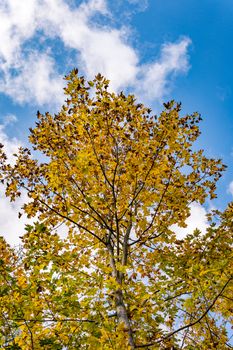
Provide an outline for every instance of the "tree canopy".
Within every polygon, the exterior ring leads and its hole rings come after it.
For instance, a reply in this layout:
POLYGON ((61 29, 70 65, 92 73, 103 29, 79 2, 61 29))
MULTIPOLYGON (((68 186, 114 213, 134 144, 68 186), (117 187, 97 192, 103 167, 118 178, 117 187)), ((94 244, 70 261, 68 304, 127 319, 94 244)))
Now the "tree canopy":
POLYGON ((192 350, 231 349, 230 328, 233 322, 232 243, 233 207, 230 203, 224 212, 215 211, 214 215, 209 215, 209 226, 205 233, 195 230, 180 241, 171 227, 175 224, 184 227, 193 202, 203 204, 207 198, 215 198, 216 183, 225 167, 220 160, 206 157, 203 150, 195 150, 193 144, 200 135, 199 124, 201 118, 198 113, 182 116, 180 103, 170 102, 164 104, 164 109, 159 116, 151 115, 151 110, 136 101, 133 95, 118 94, 108 91, 109 81, 99 74, 91 81, 87 81, 74 70, 67 76, 66 100, 59 113, 54 115, 38 112, 36 126, 30 130, 29 140, 33 149, 20 148, 14 163, 9 165, 2 146, 0 158, 0 178, 6 187, 6 194, 13 201, 26 189, 30 200, 21 208, 29 218, 34 218, 34 224, 26 226, 19 252, 11 247, 2 239, 0 243, 0 325, 1 333, 0 344, 3 349, 70 349, 181 349, 192 350), (66 233, 65 238, 59 234, 61 226, 66 233))

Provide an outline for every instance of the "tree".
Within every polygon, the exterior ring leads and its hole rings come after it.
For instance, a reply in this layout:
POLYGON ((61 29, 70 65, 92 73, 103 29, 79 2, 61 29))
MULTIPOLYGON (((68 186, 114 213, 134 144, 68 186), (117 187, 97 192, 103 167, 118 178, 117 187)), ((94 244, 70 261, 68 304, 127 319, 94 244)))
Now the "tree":
MULTIPOLYGON (((20 195, 22 190, 26 190, 30 199, 22 208, 29 218, 35 218, 35 224, 26 228, 17 269, 12 270, 15 261, 3 260, 2 267, 7 270, 10 284, 3 277, 1 300, 4 304, 1 326, 3 330, 2 345, 9 349, 88 349, 226 349, 230 347, 227 338, 227 322, 231 321, 232 301, 232 269, 231 206, 223 213, 217 212, 220 224, 211 223, 204 237, 198 230, 179 241, 172 229, 173 223, 185 227, 185 221, 190 214, 190 204, 194 202, 203 204, 207 197, 214 198, 216 183, 225 167, 220 160, 208 159, 202 150, 193 151, 193 144, 200 134, 198 125, 201 119, 198 113, 180 116, 181 104, 172 101, 164 105, 165 109, 159 116, 151 116, 151 111, 142 104, 138 103, 133 95, 116 94, 108 91, 109 81, 99 74, 93 81, 87 81, 74 70, 65 78, 68 82, 65 92, 68 98, 57 115, 38 113, 36 127, 30 130, 29 140, 35 151, 41 152, 40 160, 36 160, 29 149, 20 148, 13 165, 8 164, 2 148, 1 153, 1 178, 6 187, 6 195, 14 200, 20 195), (63 240, 58 234, 60 224, 67 228, 67 236, 63 240)), ((16 255, 4 242, 3 256, 16 255)))

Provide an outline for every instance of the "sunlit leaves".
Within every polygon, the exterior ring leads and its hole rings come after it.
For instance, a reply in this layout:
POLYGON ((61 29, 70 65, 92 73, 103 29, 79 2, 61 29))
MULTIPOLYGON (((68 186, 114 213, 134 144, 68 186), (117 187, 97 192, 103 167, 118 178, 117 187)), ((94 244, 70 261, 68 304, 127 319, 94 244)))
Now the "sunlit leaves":
POLYGON ((225 323, 231 321, 232 259, 232 244, 231 233, 232 209, 230 205, 224 214, 219 214, 221 224, 210 227, 204 237, 196 230, 180 242, 171 228, 174 223, 184 227, 192 202, 204 203, 207 197, 214 198, 216 182, 225 168, 220 160, 208 159, 202 150, 193 150, 193 144, 200 134, 199 123, 201 119, 198 113, 182 116, 180 103, 171 102, 164 104, 165 110, 158 116, 152 116, 150 110, 136 101, 133 95, 116 94, 108 91, 108 81, 99 74, 93 81, 86 82, 74 69, 67 78, 66 102, 57 115, 38 113, 36 126, 30 130, 29 140, 34 151, 39 151, 41 161, 35 159, 29 150, 21 148, 12 166, 8 164, 2 148, 0 164, 2 181, 6 187, 6 195, 15 200, 22 190, 26 190, 30 199, 23 207, 24 212, 35 221, 34 225, 28 226, 23 237, 20 258, 4 242, 0 266, 5 268, 0 288, 0 300, 4 308, 1 326, 5 333, 2 343, 8 346, 18 346, 22 349, 98 349, 133 349, 141 347, 155 349, 168 349, 181 347, 185 349, 212 349, 217 343, 220 349, 227 348, 227 327, 225 323), (62 240, 58 233, 60 228, 66 232, 62 240), (221 327, 217 317, 223 319, 221 327))

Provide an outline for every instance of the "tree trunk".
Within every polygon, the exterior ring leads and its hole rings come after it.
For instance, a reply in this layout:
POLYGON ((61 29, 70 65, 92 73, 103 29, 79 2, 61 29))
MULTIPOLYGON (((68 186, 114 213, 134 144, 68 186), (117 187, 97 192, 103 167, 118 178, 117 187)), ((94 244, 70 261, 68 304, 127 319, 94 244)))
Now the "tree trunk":
POLYGON ((123 294, 122 291, 121 287, 122 279, 122 275, 120 279, 119 276, 119 272, 117 271, 112 249, 111 245, 108 245, 108 249, 110 258, 110 265, 112 268, 112 274, 113 276, 116 280, 119 285, 119 289, 114 293, 115 303, 118 322, 123 324, 126 332, 127 332, 128 336, 128 345, 129 343, 131 349, 133 350, 135 349, 135 345, 133 337, 133 333, 129 318, 127 312, 124 302, 123 294))
POLYGON ((127 311, 124 303, 122 290, 120 289, 118 289, 115 293, 115 302, 117 315, 119 323, 123 323, 126 331, 128 335, 128 342, 132 350, 135 349, 135 345, 133 337, 133 334, 129 318, 128 317, 127 311))

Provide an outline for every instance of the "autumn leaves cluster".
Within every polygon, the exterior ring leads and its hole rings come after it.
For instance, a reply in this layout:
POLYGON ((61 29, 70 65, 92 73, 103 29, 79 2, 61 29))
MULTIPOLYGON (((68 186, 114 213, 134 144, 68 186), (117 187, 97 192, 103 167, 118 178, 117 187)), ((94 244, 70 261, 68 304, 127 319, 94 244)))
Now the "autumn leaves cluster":
POLYGON ((1 147, 0 176, 9 198, 14 201, 25 190, 28 194, 29 200, 22 209, 35 223, 27 227, 18 252, 1 239, 0 262, 0 326, 2 335, 0 342, 3 349, 134 349, 138 348, 153 349, 230 349, 229 332, 232 316, 232 208, 230 204, 224 213, 217 212, 209 217, 210 225, 205 234, 195 230, 182 240, 178 240, 171 228, 174 223, 182 227, 190 213, 190 204, 194 202, 203 204, 207 197, 214 198, 217 181, 225 167, 220 160, 208 159, 202 150, 193 151, 193 144, 199 136, 200 114, 182 116, 181 105, 172 101, 164 105, 164 111, 158 116, 153 116, 148 108, 137 102, 133 95, 116 94, 108 90, 108 81, 99 74, 93 81, 87 81, 74 70, 67 77, 66 102, 57 115, 38 113, 36 125, 30 132, 29 140, 32 146, 31 150, 21 148, 16 156, 14 164, 9 164, 1 147), (39 151, 41 155, 37 161, 34 151, 39 151))

